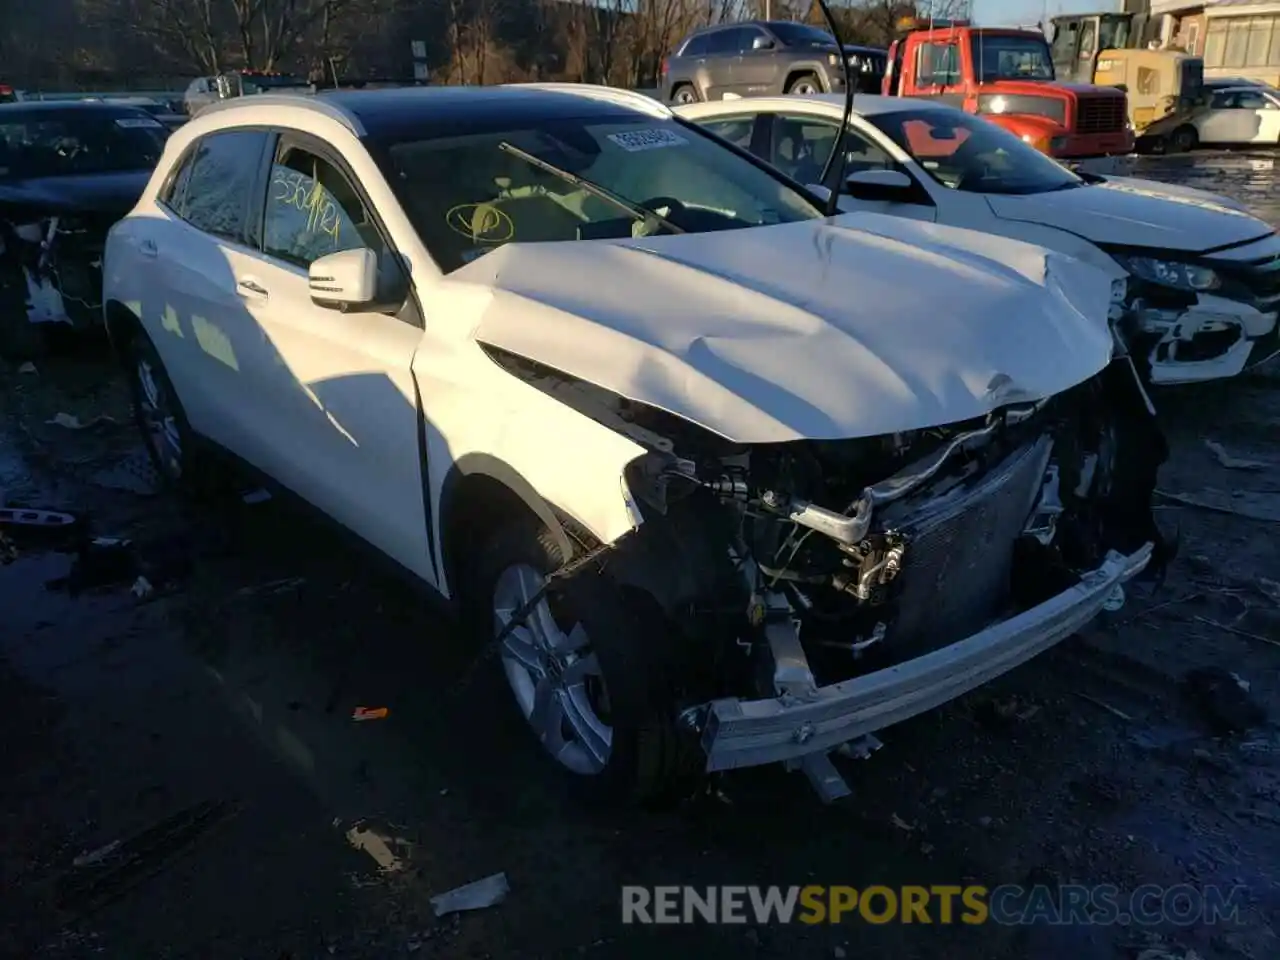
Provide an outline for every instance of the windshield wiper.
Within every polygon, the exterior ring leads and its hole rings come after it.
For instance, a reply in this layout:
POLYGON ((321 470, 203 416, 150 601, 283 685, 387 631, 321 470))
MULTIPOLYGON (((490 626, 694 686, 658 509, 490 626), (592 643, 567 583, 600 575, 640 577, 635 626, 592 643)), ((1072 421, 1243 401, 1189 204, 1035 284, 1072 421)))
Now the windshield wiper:
POLYGON ((681 234, 687 232, 659 214, 626 199, 591 181, 565 170, 513 145, 506 141, 498 143, 498 148, 523 160, 531 165, 587 192, 625 211, 637 219, 646 222, 652 221, 674 233, 681 234))

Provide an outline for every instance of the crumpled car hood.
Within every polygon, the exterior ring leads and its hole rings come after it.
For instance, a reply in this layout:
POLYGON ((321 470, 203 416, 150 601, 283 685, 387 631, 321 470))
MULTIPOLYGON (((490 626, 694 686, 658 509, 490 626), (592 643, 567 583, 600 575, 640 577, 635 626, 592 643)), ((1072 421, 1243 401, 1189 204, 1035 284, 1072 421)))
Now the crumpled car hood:
POLYGON ((77 174, 35 178, 0 180, 0 202, 33 207, 52 214, 101 214, 124 216, 135 206, 150 178, 151 170, 94 174, 77 174))
POLYGON ((629 398, 666 410, 734 441, 746 443, 873 436, 967 420, 1013 402, 1037 400, 1060 392, 1099 372, 1110 360, 1113 340, 1106 318, 1110 295, 1109 279, 1093 267, 1039 247, 975 232, 874 214, 854 214, 823 220, 718 232, 625 240, 505 245, 444 278, 463 304, 484 287, 474 339, 536 361, 629 398))
POLYGON ((1134 178, 1108 177, 1105 182, 1066 190, 1027 195, 986 195, 994 214, 1002 219, 1042 224, 1062 229, 1097 243, 1192 252, 1198 252, 1253 240, 1271 233, 1272 228, 1229 201, 1191 188, 1170 187, 1134 178))

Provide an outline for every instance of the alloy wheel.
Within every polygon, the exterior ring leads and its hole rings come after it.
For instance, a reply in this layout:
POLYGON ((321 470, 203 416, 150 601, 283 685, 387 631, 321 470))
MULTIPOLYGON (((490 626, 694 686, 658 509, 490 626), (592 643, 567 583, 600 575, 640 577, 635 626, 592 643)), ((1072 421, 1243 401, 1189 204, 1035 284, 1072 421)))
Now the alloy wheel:
MULTIPOLYGON (((579 776, 602 773, 611 755, 613 731, 608 722, 609 702, 599 661, 583 625, 567 611, 556 609, 564 605, 556 596, 544 595, 524 620, 503 639, 500 654, 504 672, 519 707, 545 749, 559 763, 579 776)), ((547 583, 544 575, 528 564, 515 564, 498 575, 493 591, 493 635, 504 629, 515 614, 547 583)))
POLYGON ((137 361, 136 372, 140 389, 139 406, 147 443, 151 446, 157 461, 171 480, 179 480, 182 474, 182 444, 178 423, 169 394, 162 381, 158 378, 150 360, 142 358, 137 361))

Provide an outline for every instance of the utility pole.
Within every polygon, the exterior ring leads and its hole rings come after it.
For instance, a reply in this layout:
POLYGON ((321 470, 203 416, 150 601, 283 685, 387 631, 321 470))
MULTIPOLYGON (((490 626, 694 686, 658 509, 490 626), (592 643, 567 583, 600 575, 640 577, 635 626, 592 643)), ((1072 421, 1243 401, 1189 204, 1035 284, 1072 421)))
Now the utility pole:
POLYGON ((764 19, 767 21, 772 19, 771 12, 771 0, 764 0, 764 19))

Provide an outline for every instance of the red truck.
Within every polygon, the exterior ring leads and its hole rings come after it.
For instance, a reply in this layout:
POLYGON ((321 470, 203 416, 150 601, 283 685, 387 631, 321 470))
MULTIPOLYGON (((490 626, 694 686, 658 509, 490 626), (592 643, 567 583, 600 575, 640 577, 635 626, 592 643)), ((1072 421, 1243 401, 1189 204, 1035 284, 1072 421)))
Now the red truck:
POLYGON ((937 21, 923 27, 915 20, 900 25, 901 36, 890 46, 888 67, 882 85, 882 94, 939 99, 970 112, 988 117, 1053 158, 1068 160, 1130 153, 1134 146, 1134 133, 1128 122, 1127 95, 1117 88, 1056 81, 1049 44, 1042 33, 1033 30, 976 28, 967 21, 937 21))

